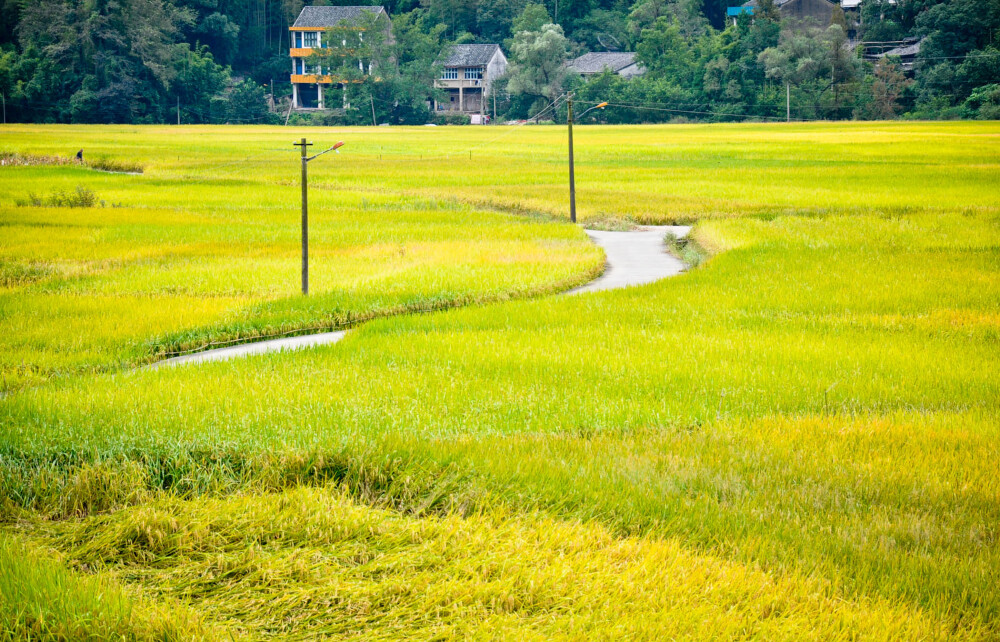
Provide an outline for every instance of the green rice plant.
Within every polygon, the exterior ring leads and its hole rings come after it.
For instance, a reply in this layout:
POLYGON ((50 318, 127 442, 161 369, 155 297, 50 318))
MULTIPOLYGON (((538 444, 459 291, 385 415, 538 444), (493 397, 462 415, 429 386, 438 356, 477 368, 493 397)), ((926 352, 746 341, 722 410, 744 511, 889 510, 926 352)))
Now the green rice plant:
POLYGON ((43 278, 9 280, 8 291, 0 291, 0 326, 6 339, 0 362, 6 390, 39 382, 56 375, 130 367, 176 353, 201 349, 213 344, 344 327, 378 316, 443 308, 556 292, 589 280, 601 270, 602 254, 576 229, 456 206, 447 208, 414 199, 320 192, 313 200, 310 298, 299 296, 298 227, 274 204, 262 210, 238 208, 220 219, 207 214, 126 208, 70 216, 30 207, 7 211, 8 223, 0 249, 5 273, 28 273, 41 262, 50 267, 43 278), (74 331, 67 333, 64 318, 76 318, 74 331))
POLYGON ((86 164, 87 166, 99 171, 114 173, 135 174, 142 174, 144 170, 143 165, 138 162, 131 160, 114 159, 105 157, 99 157, 93 160, 87 159, 86 164))
MULTIPOLYGON (((145 164, 144 176, 98 175, 77 167, 12 167, 0 183, 37 191, 80 184, 131 207, 66 211, 0 204, 2 266, 13 276, 44 265, 44 274, 12 279, 0 295, 0 371, 10 394, 0 400, 0 517, 40 546, 59 548, 78 572, 101 558, 101 572, 166 602, 182 600, 208 621, 251 636, 318 635, 505 637, 838 637, 997 638, 1000 612, 996 447, 999 436, 1000 244, 996 123, 849 123, 579 128, 577 178, 580 219, 628 224, 697 220, 690 242, 674 251, 705 258, 697 271, 644 287, 572 297, 525 298, 558 291, 594 276, 604 258, 566 218, 562 127, 459 129, 448 137, 421 129, 311 130, 305 135, 348 140, 337 161, 311 165, 316 295, 298 298, 297 166, 281 128, 70 128, 88 146, 145 164), (337 346, 188 368, 132 372, 135 363, 219 341, 357 324, 337 346)), ((14 127, 0 132, 4 148, 56 154, 62 129, 14 127)))
MULTIPOLYGON (((71 515, 58 500, 86 464, 138 462, 150 492, 161 488, 185 497, 297 483, 337 481, 359 500, 419 514, 482 511, 499 502, 517 509, 539 508, 559 517, 601 522, 619 533, 677 537, 697 550, 776 572, 817 573, 836 585, 845 597, 902 601, 963 626, 988 629, 1000 613, 994 524, 1000 522, 997 482, 992 467, 1000 394, 995 377, 998 333, 997 228, 988 217, 944 214, 901 217, 788 217, 704 222, 695 229, 696 241, 718 252, 697 271, 650 286, 584 296, 523 301, 369 322, 334 347, 203 366, 68 380, 0 400, 3 488, 17 508, 71 515), (303 469, 302 460, 326 463, 303 469)), ((128 506, 131 500, 119 498, 105 508, 128 506)))

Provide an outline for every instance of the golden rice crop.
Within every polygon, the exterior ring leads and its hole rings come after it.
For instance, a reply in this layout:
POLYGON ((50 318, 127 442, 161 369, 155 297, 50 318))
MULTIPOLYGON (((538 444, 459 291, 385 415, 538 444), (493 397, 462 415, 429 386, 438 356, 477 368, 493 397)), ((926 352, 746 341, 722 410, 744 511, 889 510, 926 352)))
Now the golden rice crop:
MULTIPOLYGON (((385 317, 363 324, 336 346, 189 368, 133 372, 126 367, 169 347, 321 321, 333 327, 366 314, 507 299, 556 290, 599 270, 600 256, 573 227, 553 222, 564 213, 565 176, 560 127, 310 130, 307 136, 349 140, 341 157, 315 166, 319 297, 296 298, 297 214, 286 210, 297 179, 289 132, 278 128, 61 128, 147 169, 142 177, 88 174, 81 168, 22 166, 14 190, 85 183, 103 198, 144 205, 72 212, 4 206, 4 284, 0 338, 43 385, 0 398, 0 516, 25 546, 60 550, 75 582, 88 574, 161 604, 183 603, 213 630, 248 636, 484 637, 994 638, 1000 635, 997 444, 1000 421, 1000 245, 997 123, 854 123, 580 128, 577 165, 581 215, 606 226, 697 219, 689 255, 710 258, 684 276, 624 291, 504 302, 426 314, 385 317), (52 378, 52 374, 97 367, 111 372, 52 378)), ((0 148, 41 155, 61 154, 52 129, 6 129, 0 148)))

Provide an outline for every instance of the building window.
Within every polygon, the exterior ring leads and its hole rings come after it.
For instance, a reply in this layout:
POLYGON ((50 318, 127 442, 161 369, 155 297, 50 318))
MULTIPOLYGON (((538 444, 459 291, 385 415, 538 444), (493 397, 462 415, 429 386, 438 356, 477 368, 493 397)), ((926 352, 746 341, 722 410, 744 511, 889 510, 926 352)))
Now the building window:
POLYGON ((447 68, 443 70, 441 78, 447 80, 458 80, 458 70, 454 68, 447 68))
POLYGON ((466 68, 465 71, 464 78, 468 80, 477 80, 482 79, 483 72, 482 68, 466 68))
POLYGON ((318 32, 305 32, 303 38, 303 46, 306 48, 314 48, 318 46, 318 32))

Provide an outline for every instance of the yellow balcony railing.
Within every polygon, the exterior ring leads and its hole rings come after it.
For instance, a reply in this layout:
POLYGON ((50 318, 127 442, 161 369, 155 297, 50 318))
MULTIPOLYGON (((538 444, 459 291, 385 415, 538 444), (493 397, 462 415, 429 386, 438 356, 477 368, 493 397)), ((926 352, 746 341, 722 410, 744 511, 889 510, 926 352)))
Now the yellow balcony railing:
POLYGON ((332 77, 328 75, 306 74, 291 74, 291 83, 305 83, 312 84, 316 83, 327 84, 333 83, 332 77))

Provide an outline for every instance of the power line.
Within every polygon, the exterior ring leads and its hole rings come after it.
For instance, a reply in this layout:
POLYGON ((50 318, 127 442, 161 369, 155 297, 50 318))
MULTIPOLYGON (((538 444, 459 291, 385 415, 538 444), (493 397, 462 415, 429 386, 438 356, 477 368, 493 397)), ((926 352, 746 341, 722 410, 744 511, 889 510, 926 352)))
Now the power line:
MULTIPOLYGON (((773 120, 786 121, 786 117, 782 116, 768 116, 756 114, 719 112, 668 108, 622 103, 617 103, 607 102, 608 106, 660 112, 702 115, 721 117, 746 118, 755 118, 773 120)), ((813 119, 791 118, 791 120, 799 122, 820 122, 821 119, 813 119)), ((594 101, 579 101, 583 104, 599 104, 594 101)))

